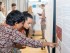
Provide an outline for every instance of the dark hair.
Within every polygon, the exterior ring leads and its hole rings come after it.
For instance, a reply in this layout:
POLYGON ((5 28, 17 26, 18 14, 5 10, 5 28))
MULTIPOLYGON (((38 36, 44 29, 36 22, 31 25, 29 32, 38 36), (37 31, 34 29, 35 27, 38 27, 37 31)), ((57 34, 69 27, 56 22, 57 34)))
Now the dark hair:
POLYGON ((40 5, 43 7, 45 7, 45 5, 43 4, 40 5))
POLYGON ((23 12, 22 12, 25 18, 26 21, 29 17, 30 18, 33 19, 32 15, 29 13, 27 12, 29 11, 25 11, 23 12))
POLYGON ((14 3, 13 2, 11 6, 12 6, 12 7, 17 5, 14 3))
POLYGON ((24 16, 20 11, 16 10, 15 10, 13 11, 12 11, 7 15, 6 20, 6 24, 11 25, 9 26, 14 26, 15 24, 16 23, 25 22, 25 20, 24 16))
POLYGON ((0 10, 1 12, 1 8, 2 2, 0 2, 0 10))

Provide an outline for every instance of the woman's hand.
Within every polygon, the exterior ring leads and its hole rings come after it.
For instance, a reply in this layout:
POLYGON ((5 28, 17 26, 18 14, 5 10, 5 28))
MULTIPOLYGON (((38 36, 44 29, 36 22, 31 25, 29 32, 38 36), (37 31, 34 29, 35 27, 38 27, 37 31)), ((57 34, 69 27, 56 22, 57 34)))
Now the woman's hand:
POLYGON ((57 43, 45 42, 44 41, 43 46, 49 46, 53 48, 58 46, 58 44, 57 43))
POLYGON ((49 46, 53 48, 56 47, 57 47, 58 44, 56 43, 49 43, 49 46))

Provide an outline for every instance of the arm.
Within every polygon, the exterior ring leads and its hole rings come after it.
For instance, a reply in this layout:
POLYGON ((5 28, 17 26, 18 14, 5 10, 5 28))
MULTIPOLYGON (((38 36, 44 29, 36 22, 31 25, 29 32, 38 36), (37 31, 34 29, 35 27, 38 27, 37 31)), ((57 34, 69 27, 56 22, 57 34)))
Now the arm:
POLYGON ((53 48, 54 47, 59 45, 56 43, 44 42, 40 42, 42 41, 35 40, 25 37, 25 35, 24 35, 20 32, 17 30, 13 30, 12 35, 14 36, 11 37, 13 42, 18 43, 22 45, 26 45, 27 46, 36 48, 45 46, 49 46, 53 48))
POLYGON ((36 48, 41 47, 43 46, 43 42, 36 40, 35 40, 25 37, 25 35, 24 35, 17 30, 13 30, 12 35, 14 36, 12 37, 13 39, 12 38, 13 42, 18 43, 22 45, 26 45, 27 46, 36 48))

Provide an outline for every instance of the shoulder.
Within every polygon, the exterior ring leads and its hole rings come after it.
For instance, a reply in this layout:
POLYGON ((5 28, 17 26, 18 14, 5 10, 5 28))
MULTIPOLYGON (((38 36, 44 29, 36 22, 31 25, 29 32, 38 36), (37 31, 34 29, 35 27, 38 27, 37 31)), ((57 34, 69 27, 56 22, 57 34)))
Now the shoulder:
POLYGON ((8 26, 4 24, 0 24, 0 32, 1 30, 4 34, 5 31, 5 33, 9 33, 12 32, 12 27, 8 26))
POLYGON ((6 18, 2 12, 0 10, 0 18, 6 18))

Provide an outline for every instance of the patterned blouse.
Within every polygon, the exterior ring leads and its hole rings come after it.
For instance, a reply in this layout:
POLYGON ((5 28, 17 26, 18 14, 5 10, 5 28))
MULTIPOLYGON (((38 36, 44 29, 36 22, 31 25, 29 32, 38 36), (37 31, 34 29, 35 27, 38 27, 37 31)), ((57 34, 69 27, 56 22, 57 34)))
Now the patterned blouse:
POLYGON ((24 35, 16 29, 12 29, 14 28, 12 26, 0 25, 0 53, 12 53, 13 45, 15 43, 20 43, 22 45, 26 45, 27 46, 36 48, 41 47, 43 46, 41 41, 35 40, 28 38, 24 37, 26 36, 24 35))

